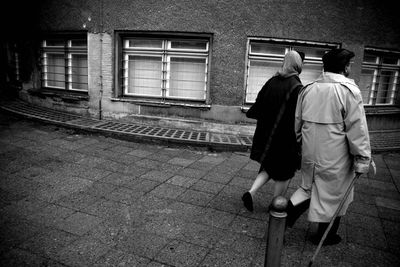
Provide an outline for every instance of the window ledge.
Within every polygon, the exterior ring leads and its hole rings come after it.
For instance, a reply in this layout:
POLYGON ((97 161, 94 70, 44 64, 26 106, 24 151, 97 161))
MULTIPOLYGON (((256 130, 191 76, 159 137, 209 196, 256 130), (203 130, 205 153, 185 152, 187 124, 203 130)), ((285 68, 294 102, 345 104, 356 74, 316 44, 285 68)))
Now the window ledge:
POLYGON ((116 102, 127 102, 135 104, 148 106, 163 107, 169 107, 173 106, 186 107, 193 108, 210 109, 211 105, 206 104, 194 103, 189 103, 175 102, 165 101, 159 100, 161 101, 152 100, 132 99, 124 98, 120 98, 116 97, 118 98, 110 98, 111 101, 116 102))
POLYGON ((71 102, 88 101, 89 97, 87 93, 85 92, 73 92, 69 91, 53 90, 42 88, 38 89, 28 89, 28 93, 34 96, 41 97, 39 98, 54 97, 60 98, 64 101, 67 102, 71 102))

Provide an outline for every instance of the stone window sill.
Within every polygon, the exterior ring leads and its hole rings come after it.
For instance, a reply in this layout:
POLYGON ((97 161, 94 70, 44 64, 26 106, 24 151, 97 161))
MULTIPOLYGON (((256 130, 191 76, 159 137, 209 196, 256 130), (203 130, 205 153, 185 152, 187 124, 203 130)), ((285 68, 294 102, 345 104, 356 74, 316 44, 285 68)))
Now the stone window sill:
POLYGON ((139 99, 121 98, 117 97, 115 98, 111 98, 111 101, 116 102, 127 102, 139 105, 151 106, 160 107, 169 107, 173 106, 184 107, 195 108, 206 109, 210 109, 212 105, 200 103, 192 103, 176 102, 165 100, 157 100, 139 99))
POLYGON ((59 98, 64 101, 67 102, 71 102, 88 101, 89 97, 87 92, 77 92, 60 90, 56 90, 41 88, 39 89, 28 89, 28 93, 34 96, 36 96, 42 98, 50 97, 51 98, 59 98))

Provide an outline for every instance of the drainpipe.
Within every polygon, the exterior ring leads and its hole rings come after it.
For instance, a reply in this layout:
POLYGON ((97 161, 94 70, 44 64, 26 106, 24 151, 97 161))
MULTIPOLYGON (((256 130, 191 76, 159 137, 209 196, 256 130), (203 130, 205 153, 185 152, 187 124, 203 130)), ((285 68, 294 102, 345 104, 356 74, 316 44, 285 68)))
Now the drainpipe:
POLYGON ((103 35, 104 31, 103 18, 103 0, 100 0, 100 58, 99 56, 100 62, 100 77, 99 75, 100 80, 99 105, 99 119, 102 120, 102 107, 103 89, 103 76, 102 74, 103 70, 102 66, 103 62, 102 63, 103 57, 103 35))

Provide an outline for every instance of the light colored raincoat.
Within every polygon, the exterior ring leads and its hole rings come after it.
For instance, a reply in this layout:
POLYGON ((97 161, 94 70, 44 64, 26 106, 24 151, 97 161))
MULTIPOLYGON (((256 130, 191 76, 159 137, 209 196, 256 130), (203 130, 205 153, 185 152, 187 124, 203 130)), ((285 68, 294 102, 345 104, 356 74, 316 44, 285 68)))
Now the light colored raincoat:
MULTIPOLYGON (((324 72, 317 80, 307 86, 300 92, 297 103, 295 128, 298 142, 302 142, 302 163, 301 168, 302 183, 300 187, 291 197, 291 202, 295 205, 311 197, 308 219, 313 222, 329 222, 338 207, 356 172, 364 173, 368 172, 371 154, 368 130, 360 91, 354 81, 340 74, 324 72)), ((353 199, 353 190, 352 190, 338 216, 343 216, 353 199)))

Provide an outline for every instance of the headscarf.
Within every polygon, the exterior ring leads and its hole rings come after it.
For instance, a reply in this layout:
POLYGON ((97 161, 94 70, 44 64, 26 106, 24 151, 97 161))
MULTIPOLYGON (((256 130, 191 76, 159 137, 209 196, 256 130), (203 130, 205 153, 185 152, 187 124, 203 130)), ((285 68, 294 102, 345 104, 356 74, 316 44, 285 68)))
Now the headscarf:
POLYGON ((302 61, 301 57, 298 52, 292 50, 285 54, 285 55, 282 67, 281 68, 275 75, 276 76, 280 76, 286 78, 290 77, 294 75, 298 75, 301 73, 302 69, 302 61))

